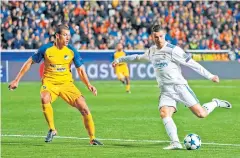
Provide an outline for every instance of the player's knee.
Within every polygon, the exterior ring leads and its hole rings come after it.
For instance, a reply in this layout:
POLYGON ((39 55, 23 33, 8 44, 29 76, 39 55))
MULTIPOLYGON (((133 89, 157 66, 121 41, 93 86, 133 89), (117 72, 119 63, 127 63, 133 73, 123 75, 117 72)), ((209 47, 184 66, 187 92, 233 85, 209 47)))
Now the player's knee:
POLYGON ((196 113, 196 116, 199 118, 205 118, 207 115, 207 113, 203 111, 200 111, 196 113))
POLYGON ((89 108, 83 108, 79 109, 79 110, 83 117, 84 116, 85 116, 89 114, 90 113, 88 109, 89 108))
POLYGON ((75 105, 74 105, 80 112, 83 116, 88 115, 90 112, 84 98, 82 97, 78 98, 75 102, 75 105))
POLYGON ((162 109, 161 108, 160 113, 161 118, 164 118, 168 116, 168 112, 164 109, 162 109))
POLYGON ((51 97, 49 93, 42 93, 41 96, 41 100, 43 104, 46 104, 51 102, 51 97))
POLYGON ((161 118, 170 117, 172 117, 173 113, 177 110, 173 107, 164 106, 160 108, 160 114, 161 118))

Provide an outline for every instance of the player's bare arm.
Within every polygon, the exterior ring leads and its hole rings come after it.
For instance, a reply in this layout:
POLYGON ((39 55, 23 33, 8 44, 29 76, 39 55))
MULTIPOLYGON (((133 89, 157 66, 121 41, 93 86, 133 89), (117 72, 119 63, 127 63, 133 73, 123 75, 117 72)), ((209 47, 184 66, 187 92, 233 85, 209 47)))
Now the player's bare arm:
POLYGON ((91 85, 87 75, 85 71, 82 66, 78 68, 77 67, 77 71, 78 73, 80 78, 92 93, 96 96, 97 94, 97 89, 92 85, 91 85))
POLYGON ((8 87, 10 89, 8 90, 13 90, 17 88, 18 86, 18 84, 20 80, 30 68, 33 63, 34 63, 31 57, 24 63, 24 64, 20 70, 18 74, 14 80, 10 83, 8 87))

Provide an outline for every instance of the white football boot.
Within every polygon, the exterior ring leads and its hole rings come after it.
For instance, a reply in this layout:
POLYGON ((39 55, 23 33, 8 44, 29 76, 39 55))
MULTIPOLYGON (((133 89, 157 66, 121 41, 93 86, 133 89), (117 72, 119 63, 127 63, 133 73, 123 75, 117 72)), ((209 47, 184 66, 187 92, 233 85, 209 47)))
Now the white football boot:
POLYGON ((169 146, 162 148, 165 150, 178 150, 183 148, 181 144, 178 142, 171 142, 169 146))
POLYGON ((225 100, 222 100, 215 98, 211 100, 214 101, 217 103, 217 107, 226 108, 230 109, 231 107, 232 109, 232 106, 229 102, 225 100))

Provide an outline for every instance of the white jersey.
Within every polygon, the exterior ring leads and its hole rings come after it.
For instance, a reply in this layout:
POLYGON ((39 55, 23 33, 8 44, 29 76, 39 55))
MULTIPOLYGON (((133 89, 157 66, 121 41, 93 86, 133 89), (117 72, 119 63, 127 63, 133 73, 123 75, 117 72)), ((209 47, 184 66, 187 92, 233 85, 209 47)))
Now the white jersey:
POLYGON ((123 57, 116 60, 117 64, 119 62, 144 61, 148 61, 151 62, 154 68, 157 82, 158 82, 159 86, 165 85, 176 84, 187 84, 187 82, 182 75, 180 64, 184 65, 191 68, 195 71, 197 72, 208 79, 212 79, 213 75, 199 64, 193 60, 189 54, 187 54, 179 47, 166 42, 162 48, 158 49, 156 45, 155 45, 151 47, 147 50, 145 52, 143 55, 132 55, 123 57))

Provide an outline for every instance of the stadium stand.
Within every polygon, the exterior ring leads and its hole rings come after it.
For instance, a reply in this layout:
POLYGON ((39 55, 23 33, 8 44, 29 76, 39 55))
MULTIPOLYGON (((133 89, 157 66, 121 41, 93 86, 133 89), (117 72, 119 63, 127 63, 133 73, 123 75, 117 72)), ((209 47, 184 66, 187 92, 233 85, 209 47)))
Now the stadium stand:
POLYGON ((36 49, 41 45, 54 39, 54 26, 64 22, 70 24, 72 38, 71 43, 78 49, 115 49, 117 42, 122 42, 125 49, 143 49, 151 46, 150 28, 152 24, 161 24, 167 31, 166 39, 172 43, 179 45, 185 49, 211 49, 215 50, 224 49, 229 49, 239 52, 240 46, 240 4, 236 1, 202 1, 193 2, 189 1, 172 2, 156 1, 120 1, 116 0, 110 1, 67 1, 62 0, 58 1, 49 1, 45 2, 39 1, 3 1, 1 7, 1 17, 2 21, 1 26, 1 49, 36 49))

